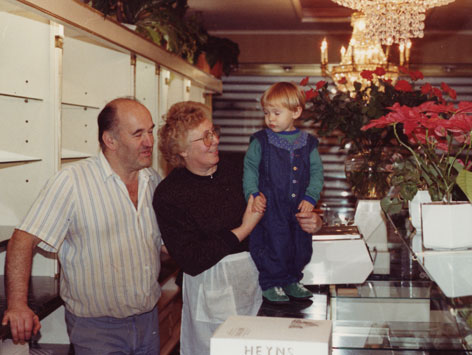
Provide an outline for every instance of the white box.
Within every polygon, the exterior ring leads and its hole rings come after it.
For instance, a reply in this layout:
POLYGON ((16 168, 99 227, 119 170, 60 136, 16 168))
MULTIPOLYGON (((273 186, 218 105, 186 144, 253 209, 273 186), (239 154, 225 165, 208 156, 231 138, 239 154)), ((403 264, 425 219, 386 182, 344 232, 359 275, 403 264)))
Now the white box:
POLYGON ((320 355, 331 354, 332 321, 326 320, 318 320, 274 317, 230 316, 215 332, 211 339, 211 355, 273 355, 277 354, 290 355, 310 355, 315 354, 320 355))
POLYGON ((338 284, 362 284, 373 271, 373 264, 364 239, 352 239, 350 240, 323 240, 313 241, 313 253, 310 261, 304 268, 301 283, 307 285, 321 285, 325 284, 329 285, 338 284))

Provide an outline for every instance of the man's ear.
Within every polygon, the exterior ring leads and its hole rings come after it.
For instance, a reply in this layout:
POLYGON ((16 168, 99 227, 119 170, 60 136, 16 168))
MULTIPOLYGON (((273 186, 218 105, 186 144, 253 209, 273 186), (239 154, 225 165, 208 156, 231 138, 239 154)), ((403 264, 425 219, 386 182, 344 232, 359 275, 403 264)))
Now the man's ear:
POLYGON ((102 136, 103 141, 107 148, 107 149, 111 150, 115 150, 116 148, 116 140, 114 136, 112 131, 105 131, 102 136))
POLYGON ((298 119, 301 115, 303 111, 302 107, 301 106, 297 106, 296 112, 295 110, 293 114, 293 119, 298 119))

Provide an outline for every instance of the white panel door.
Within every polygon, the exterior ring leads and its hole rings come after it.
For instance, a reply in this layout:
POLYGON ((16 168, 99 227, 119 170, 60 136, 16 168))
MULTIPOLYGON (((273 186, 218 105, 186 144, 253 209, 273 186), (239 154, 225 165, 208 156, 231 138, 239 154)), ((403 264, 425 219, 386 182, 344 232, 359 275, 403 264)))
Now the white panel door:
POLYGON ((133 94, 132 69, 130 55, 97 44, 66 36, 64 40, 63 63, 62 125, 62 152, 63 164, 81 158, 97 154, 99 150, 97 118, 100 111, 107 102, 118 97, 128 97, 133 94))

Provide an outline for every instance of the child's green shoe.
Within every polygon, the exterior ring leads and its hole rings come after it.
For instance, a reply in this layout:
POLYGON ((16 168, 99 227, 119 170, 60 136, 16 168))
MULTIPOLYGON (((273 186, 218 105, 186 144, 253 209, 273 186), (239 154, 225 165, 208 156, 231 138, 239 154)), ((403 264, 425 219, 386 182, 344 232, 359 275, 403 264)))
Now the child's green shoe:
POLYGON ((272 287, 262 292, 262 293, 264 300, 270 303, 277 304, 284 304, 289 302, 290 300, 288 296, 287 296, 282 288, 283 287, 272 287))
POLYGON ((285 294, 291 297, 298 299, 307 299, 312 297, 313 293, 306 288, 301 284, 296 282, 283 287, 283 289, 285 292, 285 294))

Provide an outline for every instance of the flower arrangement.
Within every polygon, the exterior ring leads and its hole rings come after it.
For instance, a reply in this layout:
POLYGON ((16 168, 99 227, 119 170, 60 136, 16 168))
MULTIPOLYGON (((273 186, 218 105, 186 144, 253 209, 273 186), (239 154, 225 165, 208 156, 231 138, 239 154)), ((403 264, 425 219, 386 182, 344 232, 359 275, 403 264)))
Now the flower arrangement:
POLYGON ((472 166, 471 158, 472 146, 472 102, 459 102, 456 106, 443 98, 443 93, 454 99, 457 97, 455 91, 442 82, 441 90, 434 88, 429 84, 423 85, 422 90, 431 100, 414 107, 409 107, 396 103, 389 108, 389 113, 363 126, 361 130, 366 131, 373 128, 381 128, 392 127, 398 143, 411 154, 405 158, 399 157, 394 165, 394 172, 391 183, 397 190, 393 197, 388 198, 382 203, 385 210, 393 212, 401 207, 402 201, 411 200, 419 189, 427 189, 433 201, 440 201, 451 202, 453 198, 453 190, 456 184, 461 188, 468 199, 472 201, 472 166))
POLYGON ((379 67, 372 71, 364 70, 361 74, 362 78, 368 81, 368 86, 355 82, 355 92, 349 93, 338 91, 334 93, 330 92, 326 81, 320 81, 313 87, 308 85, 309 77, 304 78, 299 84, 307 88, 305 92, 307 103, 303 118, 316 126, 318 136, 337 135, 341 146, 345 147, 353 158, 347 161, 346 167, 355 171, 345 172, 354 194, 359 197, 376 198, 385 196, 390 187, 391 155, 388 150, 397 145, 394 134, 393 127, 387 126, 363 130, 364 126, 388 113, 390 108, 396 103, 401 105, 414 107, 429 100, 428 93, 421 90, 414 90, 414 85, 417 80, 423 79, 422 73, 417 71, 411 71, 404 67, 400 67, 400 71, 409 77, 409 80, 399 80, 394 86, 390 80, 382 79, 386 73, 384 68, 379 67))

